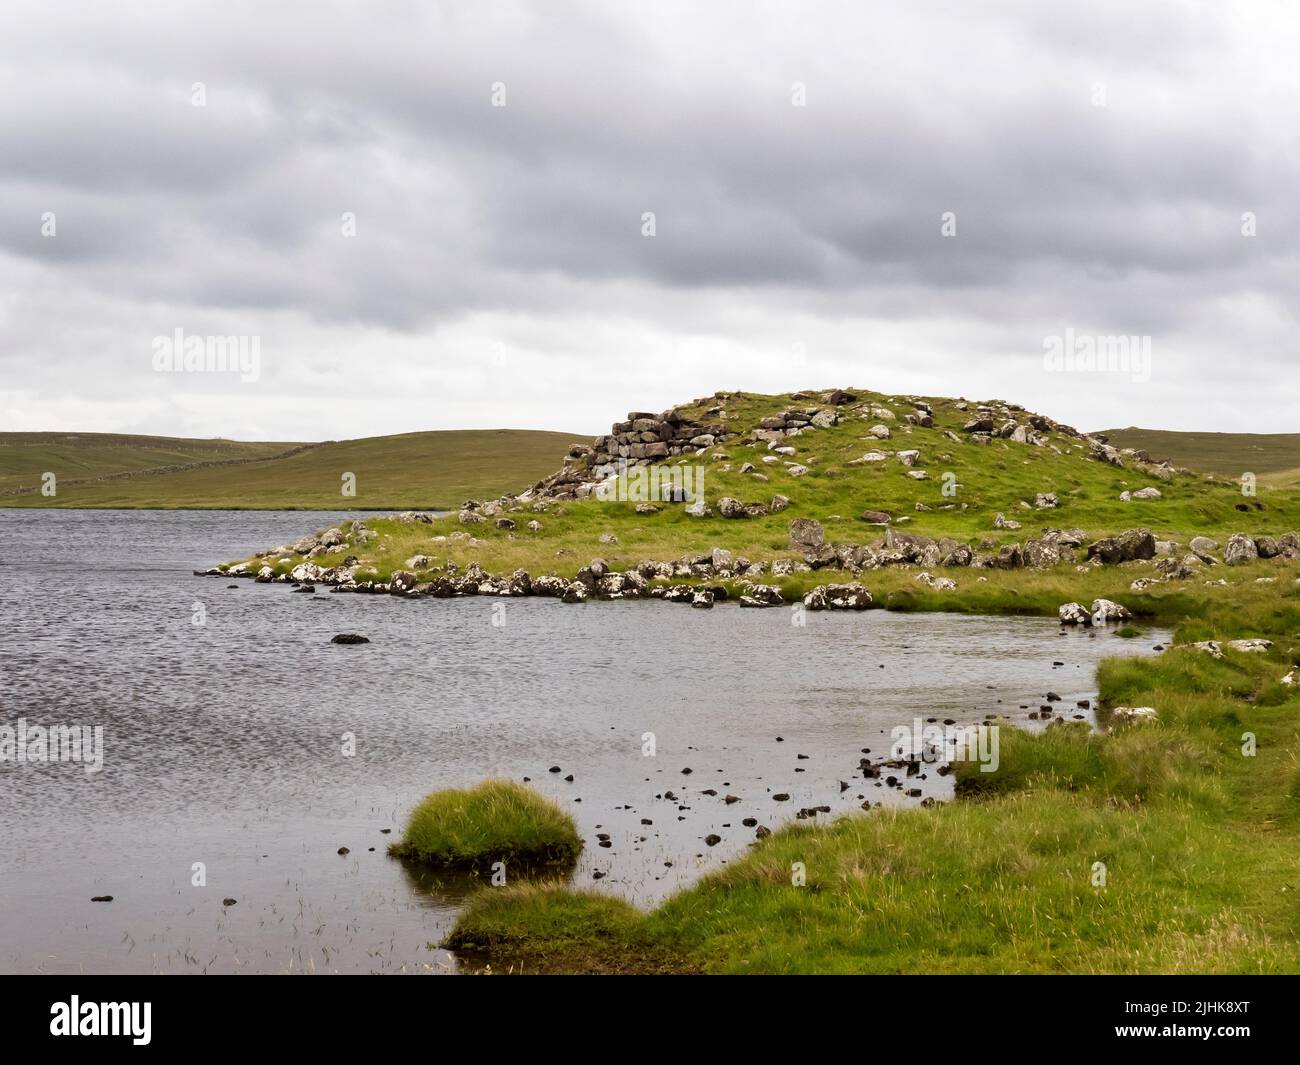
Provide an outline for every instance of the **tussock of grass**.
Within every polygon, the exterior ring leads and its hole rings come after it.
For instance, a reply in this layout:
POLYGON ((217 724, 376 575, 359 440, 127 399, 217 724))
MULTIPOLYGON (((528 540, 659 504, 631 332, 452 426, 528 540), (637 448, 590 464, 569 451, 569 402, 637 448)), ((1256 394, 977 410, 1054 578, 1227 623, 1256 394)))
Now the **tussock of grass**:
POLYGON ((645 935, 643 915, 626 901, 588 891, 576 891, 553 883, 520 883, 480 891, 471 901, 442 947, 457 951, 463 967, 472 972, 486 964, 494 971, 520 972, 559 971, 582 974, 688 972, 698 970, 698 964, 670 944, 645 935))
POLYGON ((554 943, 585 941, 591 937, 628 934, 639 923, 641 915, 634 907, 620 899, 585 891, 567 890, 553 883, 522 883, 478 892, 443 945, 452 950, 514 943, 541 936, 554 943))
POLYGON ((447 789, 431 794, 413 810, 404 838, 389 849, 394 856, 433 865, 457 867, 476 867, 512 859, 526 864, 569 863, 576 859, 583 845, 573 819, 555 804, 528 788, 510 781, 488 781, 469 789, 447 789))

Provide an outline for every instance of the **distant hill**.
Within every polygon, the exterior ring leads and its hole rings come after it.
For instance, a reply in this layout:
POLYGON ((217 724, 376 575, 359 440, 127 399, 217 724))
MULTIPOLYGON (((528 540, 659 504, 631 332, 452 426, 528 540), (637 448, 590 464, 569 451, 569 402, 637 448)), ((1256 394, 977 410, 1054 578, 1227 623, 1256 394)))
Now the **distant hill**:
POLYGON ((108 434, 0 433, 0 507, 263 509, 435 509, 454 507, 467 498, 488 498, 521 490, 558 467, 572 442, 589 442, 589 436, 545 431, 496 429, 435 431, 323 443, 230 441, 108 434), (45 472, 54 472, 58 493, 51 498, 39 492, 45 472), (356 496, 342 495, 343 475, 355 474, 356 496))
POLYGON ((1300 484, 1300 434, 1239 434, 1204 432, 1180 432, 1130 428, 1101 431, 1115 447, 1145 449, 1155 459, 1168 459, 1177 465, 1197 471, 1236 478, 1245 472, 1251 472, 1273 484, 1300 484))

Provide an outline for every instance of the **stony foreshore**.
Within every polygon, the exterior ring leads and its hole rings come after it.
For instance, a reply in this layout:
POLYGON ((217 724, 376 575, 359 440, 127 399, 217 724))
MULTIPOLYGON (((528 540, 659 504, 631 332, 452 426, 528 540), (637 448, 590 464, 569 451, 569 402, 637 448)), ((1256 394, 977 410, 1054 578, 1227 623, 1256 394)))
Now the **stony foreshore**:
MULTIPOLYGON (((632 568, 614 572, 602 558, 594 558, 571 578, 552 574, 532 576, 523 568, 504 575, 491 574, 473 561, 462 571, 453 559, 439 564, 425 554, 411 557, 386 580, 358 579, 359 559, 349 554, 337 565, 322 566, 312 558, 365 544, 373 535, 359 519, 262 553, 249 561, 213 567, 197 574, 305 586, 325 585, 337 592, 388 594, 406 597, 539 596, 569 602, 653 598, 705 608, 734 598, 741 607, 774 607, 787 605, 780 586, 762 580, 822 570, 828 579, 802 597, 807 609, 858 610, 872 606, 871 592, 858 581, 834 581, 835 573, 854 577, 887 567, 917 568, 916 580, 939 592, 957 588, 954 578, 931 574, 930 569, 1041 569, 1070 563, 1083 573, 1100 566, 1151 561, 1151 573, 1134 579, 1134 591, 1166 581, 1185 580, 1220 564, 1235 565, 1261 558, 1300 558, 1300 531, 1272 537, 1236 533, 1222 546, 1208 537, 1194 537, 1188 545, 1157 540, 1149 529, 1137 528, 1089 542, 1082 530, 1049 530, 1040 537, 1001 547, 995 554, 952 539, 936 539, 889 530, 873 544, 827 544, 820 522, 798 518, 789 524, 791 556, 757 562, 721 547, 685 553, 674 561, 644 560, 632 568)), ((1061 608, 1062 623, 1082 622, 1096 613, 1068 603, 1061 608)), ((469 533, 456 532, 433 540, 469 539, 469 533)), ((427 514, 403 515, 411 522, 431 520, 427 514)), ((473 513, 485 505, 469 503, 462 513, 473 513)), ((1106 620, 1122 620, 1125 615, 1114 611, 1106 620)))

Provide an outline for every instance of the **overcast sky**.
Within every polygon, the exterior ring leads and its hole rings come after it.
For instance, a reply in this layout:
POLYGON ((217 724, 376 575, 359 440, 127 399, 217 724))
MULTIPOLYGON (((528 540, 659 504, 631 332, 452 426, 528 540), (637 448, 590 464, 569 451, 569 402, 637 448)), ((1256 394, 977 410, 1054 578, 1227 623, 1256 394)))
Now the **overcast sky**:
POLYGON ((1011 400, 1089 430, 1117 426, 1276 432, 1300 430, 1297 311, 1300 301, 1300 5, 1283 3, 1081 2, 937 3, 563 2, 31 4, 5 0, 0 26, 0 429, 112 431, 285 440, 342 438, 435 428, 525 426, 595 434, 632 408, 656 410, 720 389, 769 391, 838 386, 1011 400), (258 337, 258 379, 217 372, 158 373, 154 338, 184 334, 258 337), (1048 368, 1044 343, 1070 335, 1150 337, 1150 376, 1048 368))

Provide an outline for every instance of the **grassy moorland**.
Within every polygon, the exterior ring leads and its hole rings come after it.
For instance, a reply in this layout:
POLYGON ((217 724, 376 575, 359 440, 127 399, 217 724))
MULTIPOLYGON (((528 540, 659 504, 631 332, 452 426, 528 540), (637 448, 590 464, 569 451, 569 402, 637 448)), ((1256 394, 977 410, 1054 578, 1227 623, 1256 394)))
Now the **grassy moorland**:
POLYGON ((308 445, 83 434, 0 434, 0 506, 82 508, 306 509, 439 509, 457 506, 467 498, 499 495, 554 471, 577 435, 525 430, 456 430, 407 434, 308 445), (48 498, 38 490, 47 471, 57 477, 57 495, 48 498), (355 496, 342 495, 343 475, 355 474, 355 496))
MULTIPOLYGON (((219 439, 200 439, 97 433, 7 433, 0 433, 0 493, 41 486, 43 473, 53 472, 60 481, 69 482, 109 476, 127 476, 150 470, 210 462, 242 462, 265 459, 303 445, 289 442, 250 442, 219 439)), ((0 504, 12 505, 10 496, 0 496, 0 504)), ((45 498, 47 506, 56 500, 45 498)))
MULTIPOLYGON (((1300 559, 1280 557, 1194 567, 1191 576, 1132 588, 1136 578, 1156 578, 1155 560, 1088 566, 1081 557, 1049 568, 944 568, 957 587, 943 592, 918 581, 917 566, 891 565, 852 576, 831 566, 770 578, 788 602, 818 583, 858 579, 870 588, 877 608, 1054 615, 1062 602, 1108 598, 1175 632, 1174 646, 1156 659, 1108 659, 1099 674, 1101 734, 1063 723, 1032 735, 1003 724, 1000 770, 978 775, 957 764, 957 800, 928 808, 876 809, 827 824, 794 824, 755 844, 750 854, 646 914, 615 898, 552 883, 486 888, 472 899, 447 943, 499 971, 614 972, 1297 972, 1300 963, 1300 686, 1291 674, 1300 660, 1300 559), (1224 649, 1220 658, 1188 644, 1237 638, 1270 640, 1263 654, 1224 649), (1111 713, 1118 706, 1152 707, 1157 718, 1126 724, 1111 713)), ((368 532, 312 559, 322 567, 355 559, 356 579, 384 580, 419 553, 429 571, 462 572, 471 562, 499 575, 518 568, 570 577, 598 555, 614 570, 720 546, 762 562, 792 557, 788 526, 795 517, 819 520, 830 542, 871 543, 884 531, 858 517, 864 508, 890 512, 895 530, 967 541, 986 554, 1054 528, 1079 528, 1087 541, 1142 525, 1183 555, 1192 536, 1275 535, 1300 529, 1300 492, 1264 485, 1251 497, 1229 478, 1154 470, 1132 455, 1119 467, 1089 457, 1087 444, 1055 430, 1039 446, 997 438, 979 445, 961 433, 970 412, 933 397, 934 428, 904 422, 910 402, 859 392, 869 405, 895 413, 888 440, 867 435, 880 416, 845 410, 838 425, 790 438, 794 454, 769 463, 766 445, 730 439, 690 459, 706 467, 706 498, 766 502, 779 493, 790 501, 783 511, 744 518, 691 517, 679 503, 641 514, 634 503, 592 499, 503 501, 498 521, 368 519, 368 532), (1120 493, 1158 487, 1160 498, 1123 501, 1120 493), (874 448, 889 452, 884 461, 855 462, 874 448), (1059 505, 1036 508, 1036 495, 1050 491, 1059 505), (897 459, 899 450, 920 451, 911 468, 897 459)), ((793 398, 727 395, 688 412, 721 405, 740 432, 795 402, 793 398)), ((293 551, 257 560, 284 575, 303 560, 293 551)))
POLYGON ((1268 483, 1295 483, 1300 472, 1300 434, 1239 434, 1165 431, 1131 428, 1108 430, 1102 432, 1115 447, 1145 449, 1157 458, 1166 458, 1177 465, 1234 479, 1249 471, 1268 483))

